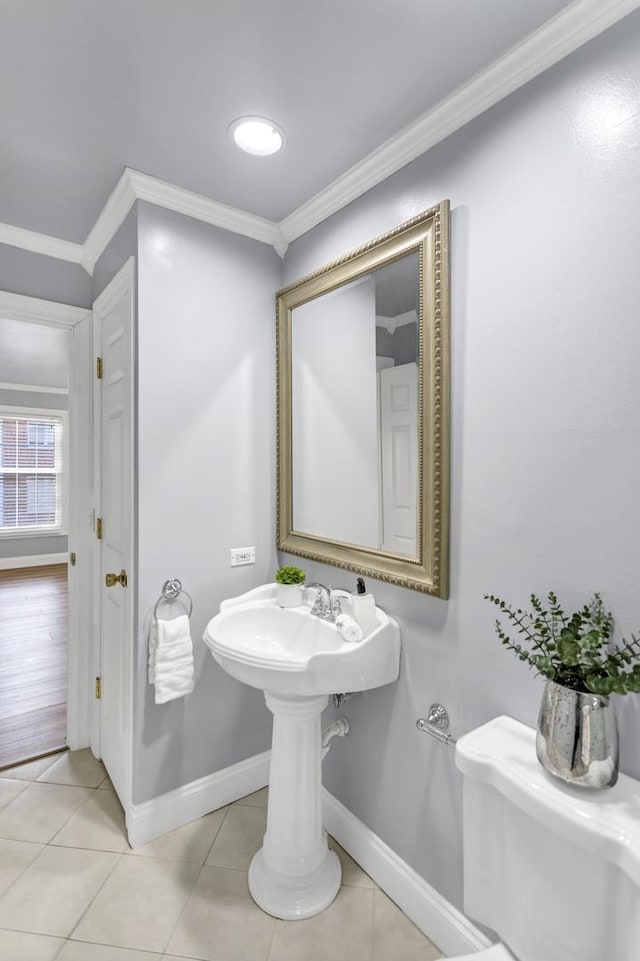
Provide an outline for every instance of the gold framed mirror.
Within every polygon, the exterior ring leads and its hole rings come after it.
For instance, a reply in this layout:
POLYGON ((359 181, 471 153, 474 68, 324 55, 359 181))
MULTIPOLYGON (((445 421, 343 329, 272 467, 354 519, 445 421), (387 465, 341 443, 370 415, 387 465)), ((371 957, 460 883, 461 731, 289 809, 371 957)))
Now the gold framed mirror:
POLYGON ((444 201, 397 228, 281 290, 277 295, 277 360, 278 498, 277 545, 280 550, 445 598, 448 594, 449 468, 449 201, 444 201))

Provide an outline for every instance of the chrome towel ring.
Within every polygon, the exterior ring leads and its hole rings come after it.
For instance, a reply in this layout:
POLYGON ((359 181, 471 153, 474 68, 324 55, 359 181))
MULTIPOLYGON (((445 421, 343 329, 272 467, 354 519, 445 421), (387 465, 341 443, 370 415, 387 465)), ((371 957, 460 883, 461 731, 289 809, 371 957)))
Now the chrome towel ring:
POLYGON ((182 588, 182 584, 180 580, 176 578, 170 578, 162 584, 161 594, 154 607, 153 616, 157 621, 157 614, 159 606, 164 602, 169 602, 176 601, 184 605, 187 616, 191 615, 193 607, 193 602, 191 596, 182 588))

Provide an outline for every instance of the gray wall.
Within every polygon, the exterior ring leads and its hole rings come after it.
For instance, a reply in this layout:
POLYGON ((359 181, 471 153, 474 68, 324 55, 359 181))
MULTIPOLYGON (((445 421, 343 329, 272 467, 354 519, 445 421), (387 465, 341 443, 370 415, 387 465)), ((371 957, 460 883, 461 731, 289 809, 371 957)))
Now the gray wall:
POLYGON ((81 266, 27 251, 0 243, 0 290, 80 307, 91 307, 91 278, 81 266))
MULTIPOLYGON (((286 284, 392 228, 447 196, 451 200, 452 400, 451 599, 446 602, 373 581, 368 584, 380 604, 400 621, 404 641, 400 682, 360 696, 344 705, 352 726, 350 736, 333 747, 324 767, 326 786, 436 888, 459 907, 462 901, 461 784, 451 750, 416 731, 415 722, 436 699, 447 704, 456 736, 502 713, 534 726, 543 683, 501 647, 493 631, 494 611, 481 597, 487 590, 524 605, 530 592, 556 590, 569 606, 578 605, 597 589, 615 613, 619 630, 627 634, 639 624, 640 519, 639 370, 637 228, 640 217, 640 113, 636 102, 640 78, 640 14, 636 13, 293 244, 286 255, 286 284)), ((640 777, 640 696, 618 698, 623 770, 640 777)), ((355 576, 307 562, 308 579, 352 587, 355 576)))
POLYGON ((0 387, 0 406, 14 407, 39 408, 46 410, 68 410, 69 404, 68 393, 63 394, 24 390, 6 389, 0 387))
POLYGON ((0 541, 0 558, 6 560, 10 559, 62 553, 66 553, 68 548, 68 540, 67 535, 52 536, 8 538, 0 541))
POLYGON ((417 362, 418 354, 418 348, 417 325, 412 323, 400 326, 393 334, 381 326, 376 326, 376 355, 382 357, 388 357, 394 360, 396 366, 412 362, 417 362))
POLYGON ((203 630, 222 600, 273 579, 275 568, 275 349, 274 292, 281 284, 281 262, 271 247, 145 203, 139 203, 138 322, 138 439, 139 477, 138 541, 139 628, 135 690, 134 778, 133 801, 140 802, 269 748, 270 718, 261 692, 235 682, 217 666, 201 641, 203 630), (196 688, 188 697, 156 707, 153 689, 146 680, 148 622, 164 580, 176 576, 193 598, 192 632, 196 668, 196 688), (256 565, 230 569, 230 547, 256 547, 256 565))
POLYGON ((125 219, 105 249, 96 263, 91 281, 91 294, 90 303, 92 304, 129 258, 137 255, 138 246, 137 223, 137 215, 138 204, 135 203, 125 219))
POLYGON ((68 330, 19 320, 0 317, 0 384, 8 384, 21 386, 28 385, 41 390, 45 388, 52 393, 69 387, 71 333, 68 330))
POLYGON ((394 361, 397 366, 412 362, 417 362, 418 358, 418 337, 417 324, 411 323, 399 327, 393 334, 394 361))

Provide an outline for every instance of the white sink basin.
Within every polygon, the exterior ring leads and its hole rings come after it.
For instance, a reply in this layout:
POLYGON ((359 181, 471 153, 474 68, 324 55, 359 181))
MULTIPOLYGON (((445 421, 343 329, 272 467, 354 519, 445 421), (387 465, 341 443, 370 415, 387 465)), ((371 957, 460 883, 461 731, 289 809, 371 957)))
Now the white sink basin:
POLYGON ((399 672, 400 632, 397 623, 377 607, 379 627, 358 643, 344 641, 335 625, 312 615, 308 606, 284 609, 278 606, 276 600, 276 585, 264 585, 241 596, 224 601, 217 616, 210 621, 204 633, 204 640, 216 661, 232 676, 249 685, 275 694, 312 695, 362 691, 378 687, 396 680, 399 672))
POLYGON ((378 627, 359 642, 345 642, 335 625, 312 615, 308 606, 281 609, 276 602, 276 584, 263 586, 221 604, 220 613, 209 622, 203 639, 220 666, 229 674, 248 685, 264 690, 266 703, 274 718, 270 770, 267 827, 262 848, 256 853, 249 868, 248 881, 252 897, 261 908, 279 919, 294 920, 315 916, 330 904, 341 886, 341 865, 334 851, 330 851, 322 824, 321 771, 321 716, 331 693, 358 692, 385 685, 397 679, 399 673, 400 633, 397 623, 377 608, 378 627))

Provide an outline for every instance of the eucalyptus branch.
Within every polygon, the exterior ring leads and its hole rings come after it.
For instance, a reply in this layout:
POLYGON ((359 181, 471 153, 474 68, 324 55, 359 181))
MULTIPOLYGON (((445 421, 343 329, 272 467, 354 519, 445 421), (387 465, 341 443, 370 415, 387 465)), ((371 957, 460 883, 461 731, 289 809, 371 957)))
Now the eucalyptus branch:
POLYGON ((543 621, 552 639, 555 640, 555 627, 553 615, 545 609, 543 608, 540 599, 535 594, 531 594, 530 599, 533 608, 543 621))
POLYGON ((499 618, 495 623, 495 630, 502 645, 543 676, 575 690, 604 695, 634 693, 640 693, 640 636, 632 634, 630 639, 614 647, 610 642, 614 626, 613 615, 605 610, 601 596, 597 593, 577 611, 571 614, 566 614, 553 591, 548 591, 546 608, 536 594, 530 594, 532 612, 513 608, 493 594, 484 594, 485 598, 498 607, 499 611, 523 639, 521 644, 507 634, 499 618))

